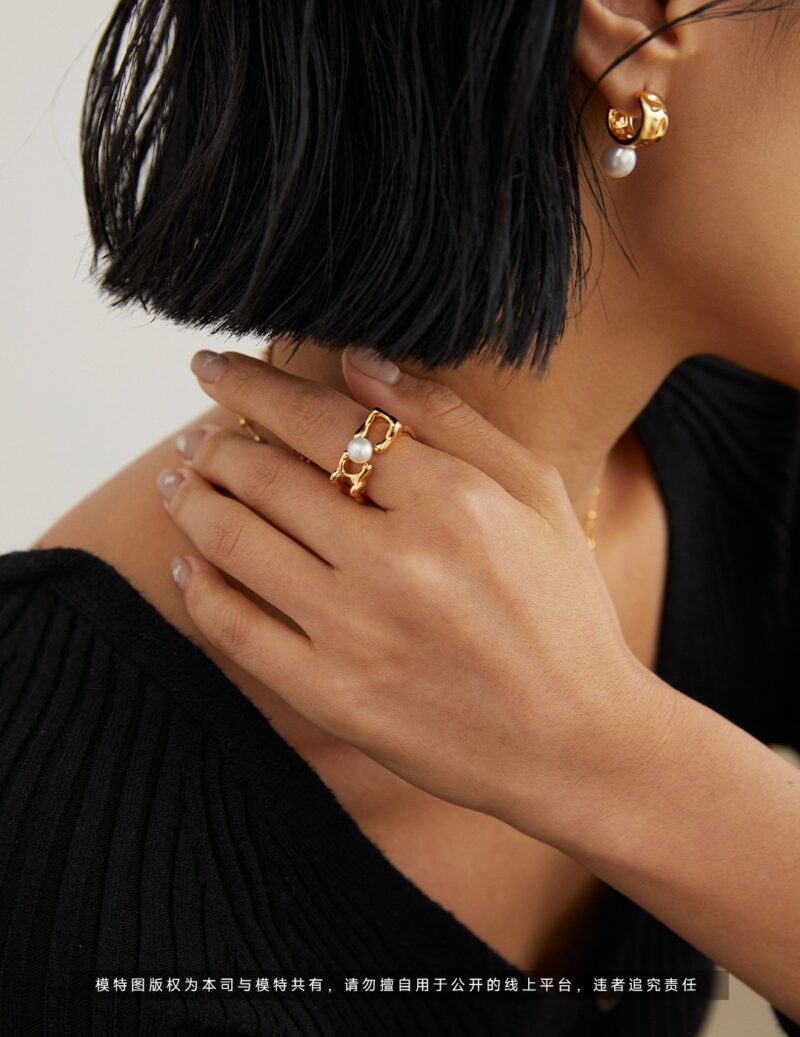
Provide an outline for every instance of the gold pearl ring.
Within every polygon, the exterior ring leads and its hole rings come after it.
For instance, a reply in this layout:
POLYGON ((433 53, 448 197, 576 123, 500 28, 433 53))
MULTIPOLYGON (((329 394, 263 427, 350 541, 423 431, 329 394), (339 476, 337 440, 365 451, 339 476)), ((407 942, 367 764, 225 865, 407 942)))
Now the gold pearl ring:
MULTIPOLYGON (((374 466, 369 462, 374 453, 385 452, 400 434, 407 434, 416 439, 412 429, 387 413, 377 408, 373 408, 342 454, 336 469, 330 476, 330 481, 361 504, 368 503, 368 499, 362 492, 374 466), (373 444, 366 435, 374 422, 379 419, 385 420, 389 426, 381 443, 373 444), (349 461, 362 466, 357 472, 348 472, 345 467, 349 461)), ((598 484, 594 489, 589 507, 582 525, 585 538, 590 550, 594 551, 596 546, 594 531, 600 488, 598 484)), ((247 430, 257 442, 264 443, 263 439, 244 416, 237 415, 241 429, 247 430)), ((273 341, 269 341, 262 353, 262 359, 270 364, 273 341)), ((295 454, 308 463, 313 463, 299 451, 293 450, 295 454)))
POLYGON ((330 476, 330 481, 359 503, 368 503, 363 490, 374 466, 370 461, 374 453, 386 452, 401 433, 416 438, 412 429, 381 409, 373 408, 348 444, 346 449, 342 454, 336 469, 330 476), (385 420, 388 426, 387 432, 381 441, 373 444, 367 435, 374 422, 380 419, 385 420), (357 472, 347 472, 346 466, 348 462, 362 465, 357 472))

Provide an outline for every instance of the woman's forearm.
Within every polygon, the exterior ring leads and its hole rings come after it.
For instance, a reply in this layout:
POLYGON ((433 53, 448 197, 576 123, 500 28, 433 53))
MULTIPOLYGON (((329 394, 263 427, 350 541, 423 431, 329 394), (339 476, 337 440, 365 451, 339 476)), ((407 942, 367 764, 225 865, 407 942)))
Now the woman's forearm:
POLYGON ((577 822, 574 818, 560 848, 755 989, 794 1021, 800 1022, 800 774, 796 767, 733 723, 643 670, 634 689, 628 721, 619 723, 619 767, 610 767, 608 779, 577 822), (655 697, 674 696, 665 715, 671 717, 668 724, 647 724, 647 704, 657 702, 655 697))

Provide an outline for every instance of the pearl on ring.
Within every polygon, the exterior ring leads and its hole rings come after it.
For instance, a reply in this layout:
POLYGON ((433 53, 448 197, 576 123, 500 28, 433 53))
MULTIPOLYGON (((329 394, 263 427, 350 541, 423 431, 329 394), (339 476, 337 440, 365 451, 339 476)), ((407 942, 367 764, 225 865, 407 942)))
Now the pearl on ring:
POLYGON ((371 459, 373 452, 373 445, 369 438, 362 436, 356 436, 349 441, 346 450, 349 458, 355 463, 363 463, 371 459))
POLYGON ((609 176, 615 178, 621 178, 629 175, 636 166, 637 157, 636 150, 629 146, 609 145, 602 154, 601 163, 604 172, 609 176))

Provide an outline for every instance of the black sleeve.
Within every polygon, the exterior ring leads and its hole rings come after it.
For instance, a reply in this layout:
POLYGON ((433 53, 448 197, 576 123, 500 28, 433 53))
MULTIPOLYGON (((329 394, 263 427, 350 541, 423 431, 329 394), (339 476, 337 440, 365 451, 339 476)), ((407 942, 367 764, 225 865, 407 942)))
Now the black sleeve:
POLYGON ((136 1002, 105 1003, 93 993, 93 976, 110 974, 102 967, 114 962, 113 976, 172 961, 173 933, 163 904, 174 891, 188 910, 195 907, 192 861, 183 858, 180 757, 174 750, 175 712, 135 665, 113 647, 92 622, 40 582, 21 580, 0 582, 0 950, 0 1032, 6 1037, 31 1034, 150 1033, 131 1018, 136 1002), (162 845, 173 846, 176 860, 186 865, 174 876, 175 861, 155 851, 162 845), (121 1006, 129 1015, 125 1024, 114 1014, 121 1006), (135 958, 140 949, 154 952, 152 959, 135 958))

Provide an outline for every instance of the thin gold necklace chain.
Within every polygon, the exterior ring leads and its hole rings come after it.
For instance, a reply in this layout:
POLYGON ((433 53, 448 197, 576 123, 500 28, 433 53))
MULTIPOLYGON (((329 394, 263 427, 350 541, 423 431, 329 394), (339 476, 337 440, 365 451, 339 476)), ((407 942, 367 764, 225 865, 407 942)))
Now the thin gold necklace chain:
MULTIPOLYGON (((596 551, 596 542, 594 532, 598 512, 597 507, 600 490, 599 484, 594 487, 589 506, 582 523, 583 533, 590 551, 596 551)), ((243 415, 237 415, 240 427, 249 432, 257 442, 264 442, 264 440, 243 415)), ((271 339, 260 351, 260 359, 267 363, 271 363, 273 343, 271 339)), ((309 459, 297 451, 293 451, 305 461, 311 463, 309 459)))
POLYGON ((594 533, 597 516, 598 512, 597 507, 600 491, 600 486, 599 484, 594 487, 590 503, 582 524, 583 531, 587 544, 592 552, 596 550, 596 541, 594 533))

